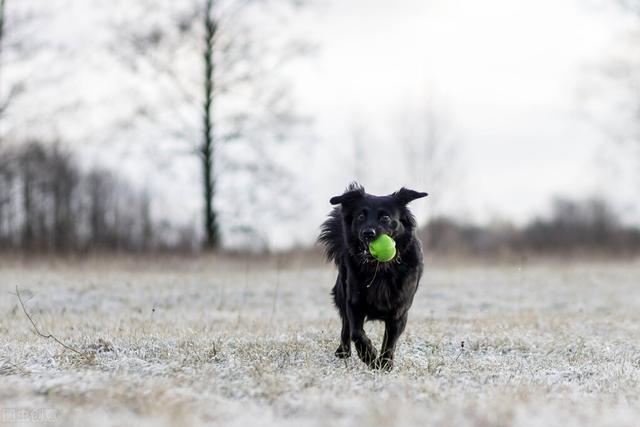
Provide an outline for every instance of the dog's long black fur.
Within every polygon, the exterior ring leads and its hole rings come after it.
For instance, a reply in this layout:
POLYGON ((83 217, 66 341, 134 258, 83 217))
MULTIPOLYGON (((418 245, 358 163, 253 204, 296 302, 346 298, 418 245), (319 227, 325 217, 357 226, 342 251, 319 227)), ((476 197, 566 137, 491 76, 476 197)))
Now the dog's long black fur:
POLYGON ((392 369, 394 354, 398 339, 405 329, 408 314, 423 271, 423 257, 421 244, 415 234, 416 222, 406 204, 428 194, 403 188, 393 194, 385 196, 375 196, 366 193, 363 187, 356 183, 351 183, 342 195, 331 198, 330 203, 336 206, 322 225, 319 240, 324 246, 327 258, 338 266, 338 276, 332 293, 342 321, 340 345, 336 351, 336 356, 342 358, 350 357, 352 340, 360 360, 372 368, 392 369), (368 251, 368 244, 381 234, 388 234, 396 241, 397 254, 391 261, 383 263, 374 259, 368 251), (380 320, 385 322, 385 332, 379 357, 363 327, 365 320, 380 320))

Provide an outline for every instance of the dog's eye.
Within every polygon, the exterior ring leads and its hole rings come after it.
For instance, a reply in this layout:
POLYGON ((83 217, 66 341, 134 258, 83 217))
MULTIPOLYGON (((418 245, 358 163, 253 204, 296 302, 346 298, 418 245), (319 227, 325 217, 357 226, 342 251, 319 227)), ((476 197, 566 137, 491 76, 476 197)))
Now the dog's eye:
POLYGON ((383 215, 380 219, 381 222, 386 224, 390 222, 391 220, 390 216, 386 215, 383 215))
POLYGON ((366 217, 364 217, 366 216, 362 213, 358 215, 357 220, 360 221, 364 221, 366 217))

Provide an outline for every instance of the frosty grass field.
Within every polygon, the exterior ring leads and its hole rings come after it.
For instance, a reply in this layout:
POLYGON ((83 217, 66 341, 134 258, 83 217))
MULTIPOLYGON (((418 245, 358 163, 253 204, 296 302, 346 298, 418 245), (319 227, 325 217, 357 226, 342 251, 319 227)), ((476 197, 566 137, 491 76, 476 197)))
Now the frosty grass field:
MULTIPOLYGON (((328 294, 336 273, 327 265, 276 266, 276 262, 208 259, 192 260, 53 262, 4 262, 0 268, 0 422, 19 425, 136 426, 190 425, 243 426, 265 425, 362 426, 406 425, 463 426, 640 426, 640 262, 540 262, 491 264, 445 263, 429 265, 410 314, 409 326, 399 345, 395 370, 390 373, 371 371, 356 359, 338 360, 332 355, 338 344, 339 322, 328 294), (34 334, 14 295, 16 284, 39 327, 90 356, 85 358, 34 334)), ((379 347, 381 325, 368 323, 368 333, 379 347)))

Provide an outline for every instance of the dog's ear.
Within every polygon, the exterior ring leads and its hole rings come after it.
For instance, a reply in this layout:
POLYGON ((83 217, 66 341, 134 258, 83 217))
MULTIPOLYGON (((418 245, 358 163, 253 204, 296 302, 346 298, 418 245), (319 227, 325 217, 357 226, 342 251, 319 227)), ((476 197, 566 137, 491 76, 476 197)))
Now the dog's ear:
POLYGON ((409 189, 403 187, 398 191, 393 193, 391 196, 397 204, 402 205, 406 205, 413 200, 425 197, 428 195, 426 192, 419 192, 409 189))
POLYGON ((335 196, 330 199, 330 204, 335 205, 341 204, 343 205, 348 204, 363 198, 365 194, 364 188, 359 184, 353 181, 346 189, 344 193, 339 196, 335 196))

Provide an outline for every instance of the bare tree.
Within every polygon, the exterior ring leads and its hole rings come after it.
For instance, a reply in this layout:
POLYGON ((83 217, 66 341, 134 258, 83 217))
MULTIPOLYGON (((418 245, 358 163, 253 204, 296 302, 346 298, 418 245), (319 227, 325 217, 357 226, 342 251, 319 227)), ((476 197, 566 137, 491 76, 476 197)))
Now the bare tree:
POLYGON ((629 157, 629 151, 640 163, 640 57, 637 53, 640 48, 640 0, 616 0, 617 4, 625 11, 635 18, 636 25, 629 32, 622 34, 603 61, 597 66, 595 75, 591 75, 590 84, 582 100, 584 108, 590 119, 615 143, 622 149, 624 157, 629 157))
MULTIPOLYGON (((69 252, 83 250, 140 251, 162 247, 169 248, 185 247, 189 242, 172 242, 156 234, 157 227, 153 223, 151 203, 148 193, 131 187, 127 182, 110 172, 102 170, 81 171, 70 153, 56 143, 43 144, 37 141, 31 141, 26 143, 2 148, 0 152, 0 249, 20 249, 30 252, 69 252)), ((182 232, 165 225, 162 230, 169 234, 173 231, 182 232)))
POLYGON ((29 68, 23 66, 46 50, 60 52, 59 47, 48 43, 47 37, 42 35, 42 26, 50 17, 49 10, 45 11, 45 7, 37 7, 25 0, 18 1, 0 0, 0 123, 5 126, 0 127, 0 138, 6 139, 8 121, 3 121, 7 116, 10 108, 20 96, 24 96, 28 87, 37 87, 42 88, 41 84, 52 84, 49 72, 46 77, 36 76, 30 72, 26 73, 24 70, 29 68), (21 73, 9 72, 22 68, 21 73))
POLYGON ((1 58, 2 48, 2 44, 4 32, 4 26, 5 8, 5 4, 6 0, 0 0, 0 56, 1 58))
POLYGON ((638 0, 617 0, 620 5, 626 10, 627 10, 635 15, 639 18, 640 18, 640 1, 638 0))
MULTIPOLYGON (((31 18, 27 16, 13 16, 13 21, 9 22, 7 18, 7 8, 8 0, 0 0, 0 120, 8 108, 13 99, 24 90, 22 82, 11 82, 7 85, 4 69, 6 65, 8 47, 14 47, 20 43, 15 38, 11 42, 9 35, 9 30, 12 36, 18 33, 17 29, 21 27, 25 27, 26 22, 31 18), (11 23, 11 28, 7 25, 11 23)), ((31 45, 19 50, 25 52, 33 48, 31 45)), ((24 36, 24 34, 20 34, 17 36, 24 36)))
MULTIPOLYGON (((4 45, 5 21, 5 8, 6 0, 0 0, 0 82, 2 78, 3 51, 4 45)), ((2 117, 3 113, 6 108, 8 100, 0 99, 0 118, 2 117)))
POLYGON ((294 40, 285 40, 287 35, 276 24, 262 34, 257 23, 282 22, 285 9, 302 2, 287 0, 272 1, 242 0, 192 0, 187 2, 154 2, 130 16, 129 21, 116 23, 118 33, 124 35, 129 51, 119 51, 122 57, 139 76, 151 75, 157 83, 153 96, 160 92, 164 100, 152 106, 145 104, 140 107, 141 116, 164 129, 164 133, 187 143, 187 153, 195 153, 201 166, 201 174, 205 244, 207 248, 214 249, 220 246, 220 220, 217 203, 220 176, 240 170, 258 170, 269 161, 268 141, 283 140, 288 128, 300 122, 291 111, 287 92, 278 71, 285 62, 303 52, 307 46, 294 40), (237 155, 224 156, 222 143, 234 144, 237 155), (167 106, 174 107, 170 123, 165 119, 167 106), (193 69, 201 69, 201 75, 193 75, 193 69), (256 20, 258 13, 267 14, 256 20), (147 25, 140 25, 143 16, 147 25))
POLYGON ((431 196, 428 204, 430 211, 437 213, 451 188, 457 184, 456 180, 459 176, 458 145, 457 137, 454 133, 443 110, 430 101, 421 106, 410 108, 398 115, 395 125, 396 134, 405 151, 406 161, 407 178, 412 185, 418 186, 429 192, 431 196))
POLYGON ((631 96, 633 96, 631 116, 635 130, 634 138, 637 149, 638 157, 640 162, 640 61, 637 54, 637 49, 640 49, 640 0, 620 0, 623 4, 636 18, 636 30, 633 39, 636 49, 636 55, 632 55, 632 61, 629 61, 629 74, 633 75, 626 76, 630 81, 631 96))

